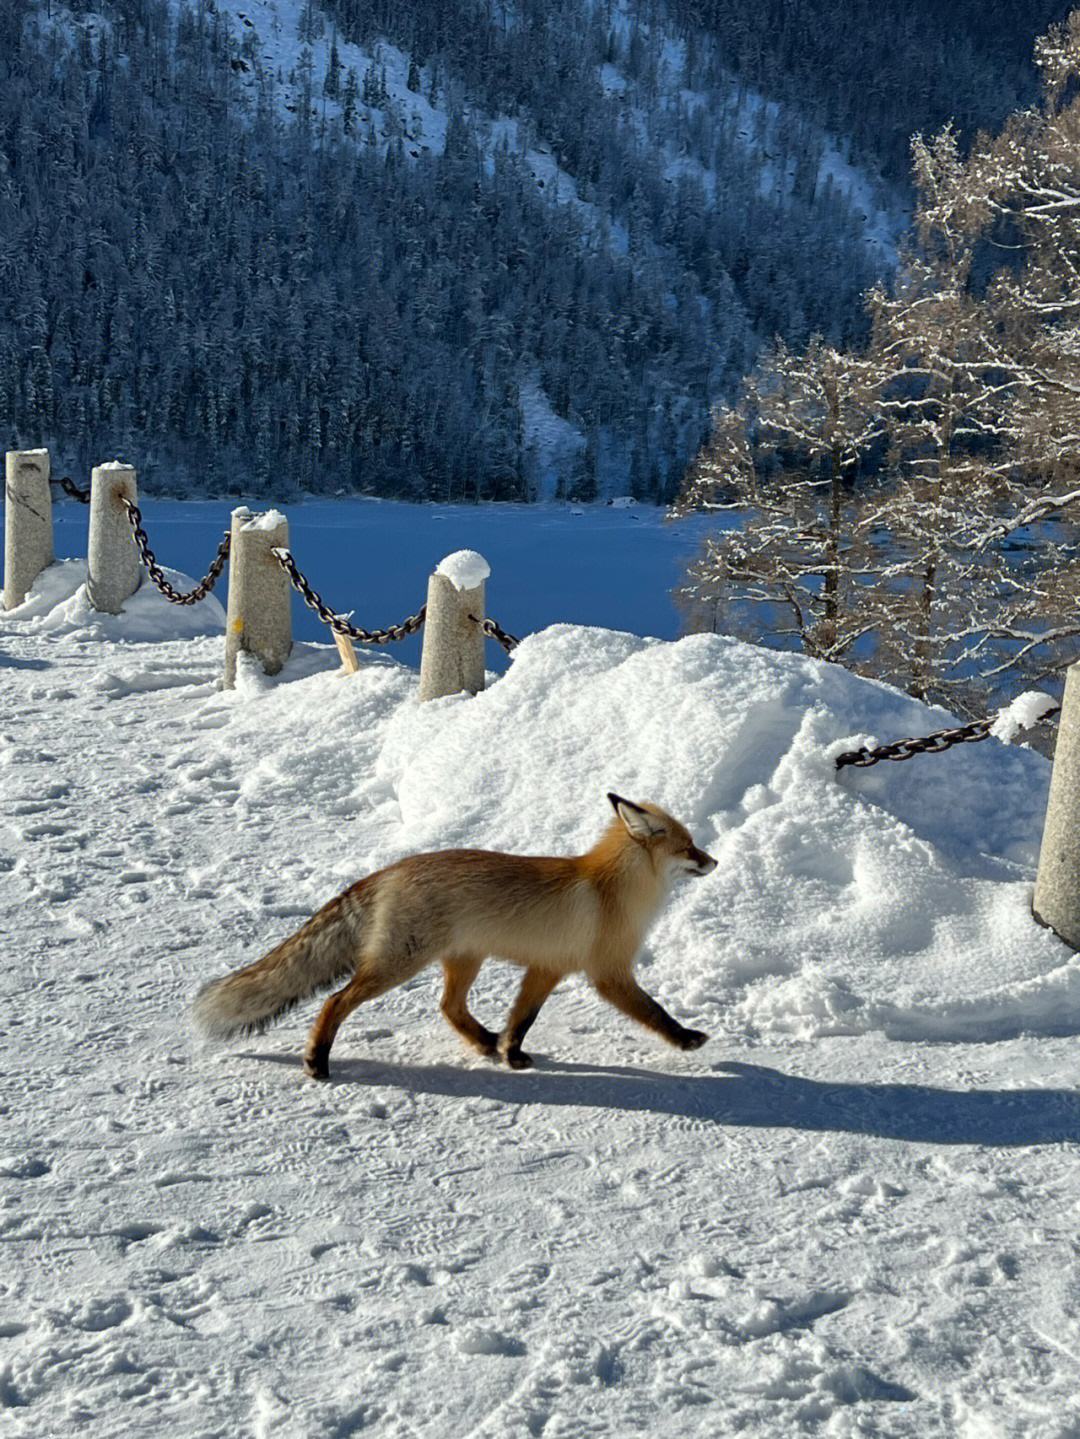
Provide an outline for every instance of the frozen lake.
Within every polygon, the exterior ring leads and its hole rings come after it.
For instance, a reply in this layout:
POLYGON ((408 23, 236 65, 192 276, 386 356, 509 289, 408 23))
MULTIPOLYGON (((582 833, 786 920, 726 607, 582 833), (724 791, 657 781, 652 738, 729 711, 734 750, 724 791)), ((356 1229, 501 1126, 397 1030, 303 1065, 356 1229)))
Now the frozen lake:
MULTIPOLYGON (((680 631, 680 617, 672 598, 686 561, 715 520, 700 518, 668 523, 664 509, 519 505, 444 506, 349 498, 289 504, 290 545, 301 569, 328 603, 339 612, 352 611, 354 623, 371 629, 399 621, 423 603, 428 575, 443 556, 462 547, 480 550, 492 565, 487 597, 490 613, 511 632, 521 635, 564 621, 674 639, 680 631)), ((162 563, 198 577, 204 573, 237 500, 161 501, 147 496, 140 502, 151 544, 162 563)), ((54 505, 57 556, 86 556, 87 508, 65 500, 54 505)), ((299 639, 329 639, 326 629, 295 596, 294 631, 299 639)), ((395 655, 409 663, 418 660, 418 639, 394 646, 395 655)), ((497 664, 498 650, 491 646, 488 662, 497 664)), ((225 603, 225 584, 217 592, 225 603)))

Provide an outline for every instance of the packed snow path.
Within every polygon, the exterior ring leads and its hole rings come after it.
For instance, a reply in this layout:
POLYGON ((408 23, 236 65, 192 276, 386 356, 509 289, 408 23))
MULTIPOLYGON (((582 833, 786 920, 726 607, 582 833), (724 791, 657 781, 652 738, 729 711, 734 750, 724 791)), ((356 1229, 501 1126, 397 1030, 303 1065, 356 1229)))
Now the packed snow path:
MULTIPOLYGON (((526 639, 507 673, 481 697, 415 705, 416 673, 380 655, 343 680, 330 647, 302 646, 275 682, 247 670, 237 693, 221 693, 220 611, 212 600, 188 617, 141 591, 124 620, 90 618, 65 566, 21 618, 0 620, 0 884, 3 893, 0 1390, 5 1435, 493 1436, 825 1434, 1066 1436, 1080 1427, 1080 1289, 1077 1284, 1080 968, 1026 911, 1049 768, 1037 755, 996 743, 837 779, 830 756, 853 743, 936 728, 943 715, 842 671, 704 636, 670 644, 563 626, 526 639), (215 1051, 193 1041, 185 1013, 199 983, 253 958, 361 873, 419 848, 467 843, 530 852, 578 852, 606 821, 605 789, 667 805, 721 861, 715 875, 679 890, 651 940, 641 980, 683 1020, 713 1034, 703 1051, 676 1054, 571 982, 553 995, 530 1038, 534 1072, 499 1070, 465 1051, 438 1015, 434 973, 358 1011, 340 1033, 332 1085, 303 1080, 298 1056, 313 1004, 262 1038, 215 1051), (210 635, 148 641, 179 622, 210 635)), ((480 978, 474 1008, 490 1024, 504 1016, 515 976, 491 963, 480 978)))

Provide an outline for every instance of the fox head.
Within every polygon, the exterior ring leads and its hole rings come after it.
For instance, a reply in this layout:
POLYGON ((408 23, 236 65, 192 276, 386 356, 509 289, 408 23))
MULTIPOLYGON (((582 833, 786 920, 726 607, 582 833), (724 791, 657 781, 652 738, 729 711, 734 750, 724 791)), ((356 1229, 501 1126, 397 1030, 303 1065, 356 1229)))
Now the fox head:
POLYGON ((607 797, 630 838, 642 846, 673 875, 684 874, 700 878, 715 869, 717 861, 695 845, 689 832, 680 822, 655 805, 649 804, 640 805, 625 799, 614 793, 608 793, 607 797))

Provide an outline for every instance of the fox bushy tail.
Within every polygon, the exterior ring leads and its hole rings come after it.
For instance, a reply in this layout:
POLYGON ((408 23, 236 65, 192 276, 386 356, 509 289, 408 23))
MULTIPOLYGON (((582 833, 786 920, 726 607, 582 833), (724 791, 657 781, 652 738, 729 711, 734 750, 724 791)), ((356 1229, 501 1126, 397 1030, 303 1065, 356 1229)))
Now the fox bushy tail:
POLYGON ((210 982, 201 989, 193 1005, 193 1020, 206 1035, 221 1039, 262 1032, 300 1002, 354 972, 359 955, 359 933, 361 914, 351 891, 336 898, 319 910, 301 929, 249 966, 210 982))

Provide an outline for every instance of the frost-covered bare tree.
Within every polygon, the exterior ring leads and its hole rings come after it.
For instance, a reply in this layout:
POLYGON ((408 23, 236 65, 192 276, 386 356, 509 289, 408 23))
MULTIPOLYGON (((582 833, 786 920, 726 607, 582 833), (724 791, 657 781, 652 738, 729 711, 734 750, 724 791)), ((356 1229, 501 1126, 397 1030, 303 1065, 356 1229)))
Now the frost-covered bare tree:
POLYGON ((1080 155, 1080 14, 1079 10, 1037 42, 1036 57, 1042 80, 1042 103, 1010 117, 998 137, 982 138, 967 162, 958 187, 965 205, 958 218, 969 238, 992 251, 1005 245, 1015 260, 1001 267, 986 292, 998 329, 1022 371, 1022 381, 1014 386, 1005 418, 1008 443, 1002 463, 1012 465, 1029 491, 1013 509, 1022 524, 1030 523, 1033 504, 1043 516, 1076 504, 1080 479, 1080 155), (1038 491, 1048 481, 1059 487, 1057 495, 1038 491))
POLYGON ((997 463, 1009 486, 999 512, 974 528, 974 547, 984 555, 1004 545, 1021 545, 1026 564, 1012 563, 998 612, 986 616, 986 631, 976 642, 980 654, 1004 646, 1005 656, 996 666, 1052 673, 1075 657, 1080 626, 1080 177, 1080 10, 1035 44, 1042 85, 1041 104, 1010 117, 998 137, 981 139, 967 162, 959 188, 965 202, 957 217, 969 236, 991 250, 1006 243, 1019 262, 1003 265, 987 289, 986 303, 1015 362, 1014 381, 1001 414, 1002 440, 997 463), (1023 582, 1009 586, 1020 570, 1023 582))
POLYGON ((869 603, 877 615, 876 670, 924 699, 942 698, 954 690, 970 688, 970 664, 959 663, 969 653, 972 611, 991 614, 1008 587, 1003 550, 969 543, 998 519, 1016 464, 1002 453, 1003 442, 1013 438, 1008 413, 1015 392, 1029 384, 1028 372, 999 332, 990 306, 971 284, 976 237, 967 224, 971 206, 956 137, 949 127, 928 142, 917 136, 912 146, 918 202, 915 240, 903 251, 891 289, 875 288, 867 298, 873 325, 869 354, 876 372, 877 412, 889 438, 888 463, 893 479, 885 490, 873 523, 888 535, 890 561, 869 603))
POLYGON ((864 588, 874 570, 867 528, 861 521, 867 499, 852 484, 860 459, 876 440, 881 425, 873 409, 874 371, 870 361, 843 354, 816 337, 802 354, 778 342, 748 379, 738 408, 717 410, 710 441, 694 463, 675 509, 676 514, 698 509, 748 512, 750 518, 709 538, 688 571, 681 597, 697 624, 706 616, 714 629, 723 617, 726 627, 760 635, 763 622, 776 635, 795 637, 805 653, 829 660, 842 660, 869 629, 863 612, 864 588))
POLYGON ((1042 111, 1015 117, 997 140, 983 140, 966 159, 951 128, 912 145, 917 203, 913 236, 901 252, 893 282, 868 294, 872 337, 858 357, 813 344, 799 357, 778 346, 752 378, 735 410, 725 413, 686 482, 680 507, 738 509, 739 525, 709 542, 689 573, 685 595, 731 623, 754 601, 759 637, 798 638, 807 653, 858 665, 925 697, 976 711, 998 690, 1052 672, 1073 657, 1080 628, 1080 564, 1067 519, 1080 494, 1075 456, 1080 440, 1080 98, 1080 18, 1039 47, 1047 88, 1042 111))

